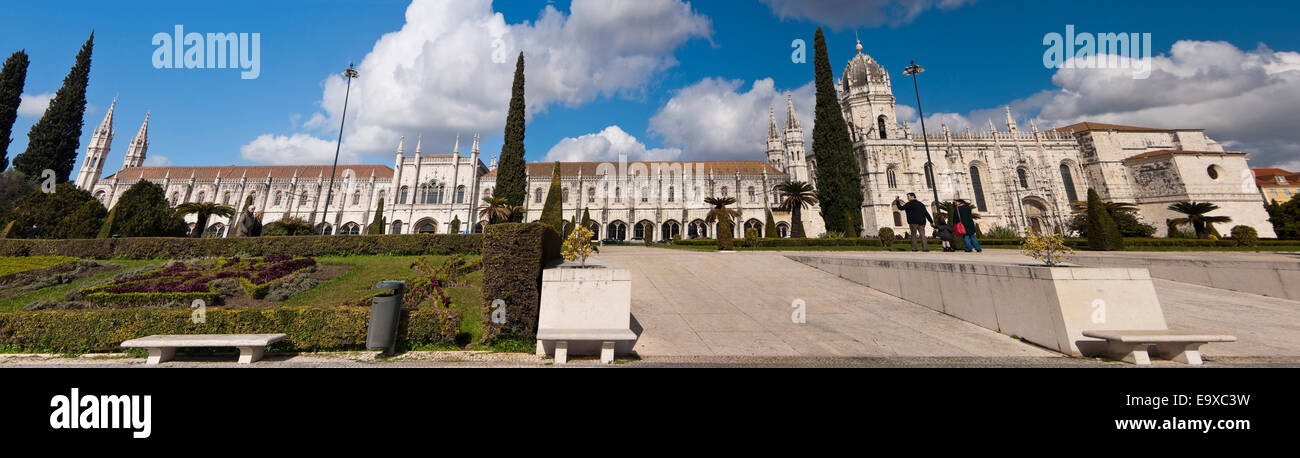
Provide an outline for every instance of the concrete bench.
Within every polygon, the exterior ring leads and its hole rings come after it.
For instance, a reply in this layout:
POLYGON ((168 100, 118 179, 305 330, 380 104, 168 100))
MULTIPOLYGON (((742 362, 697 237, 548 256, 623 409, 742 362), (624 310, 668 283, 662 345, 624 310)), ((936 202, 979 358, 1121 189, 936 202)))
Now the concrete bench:
POLYGON ((1201 345, 1211 342, 1232 342, 1237 340, 1234 336, 1190 331, 1162 330, 1095 330, 1082 332, 1083 336, 1104 339, 1107 343, 1107 355, 1113 358, 1140 365, 1150 365, 1149 347, 1154 347, 1162 358, 1193 365, 1201 365, 1202 361, 1199 351, 1201 345))
POLYGON ((149 354, 146 364, 157 364, 171 360, 174 356, 176 349, 186 347, 237 347, 240 352, 238 363, 243 364, 249 364, 262 358, 266 346, 284 339, 286 334, 279 333, 275 334, 206 334, 184 335, 154 335, 126 341, 120 345, 125 348, 148 348, 149 354))
POLYGON ((543 342, 554 342, 554 360, 557 365, 566 364, 570 342, 599 343, 600 347, 600 360, 603 365, 613 363, 616 344, 621 341, 635 341, 638 337, 636 333, 629 329, 540 329, 537 334, 537 352, 539 356, 545 356, 546 352, 543 342))

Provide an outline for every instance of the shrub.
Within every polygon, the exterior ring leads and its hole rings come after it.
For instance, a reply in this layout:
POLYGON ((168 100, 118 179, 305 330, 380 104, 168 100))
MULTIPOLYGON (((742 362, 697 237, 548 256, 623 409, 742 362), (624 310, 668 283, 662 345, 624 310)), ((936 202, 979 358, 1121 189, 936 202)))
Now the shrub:
POLYGON ((498 298, 505 302, 506 318, 505 323, 496 323, 491 320, 491 310, 484 311, 484 340, 513 337, 532 337, 536 335, 538 314, 540 303, 541 277, 543 266, 560 258, 560 235, 551 227, 541 223, 501 223, 489 225, 485 229, 482 246, 482 260, 483 270, 482 291, 483 303, 489 305, 498 298))
POLYGON ((483 238, 482 234, 402 234, 398 235, 363 235, 347 237, 328 235, 265 237, 211 238, 129 238, 50 240, 0 240, 0 256, 36 256, 51 255, 98 259, 122 258, 127 259, 182 259, 203 257, 254 256, 283 253, 292 253, 299 256, 348 255, 419 255, 472 254, 481 252, 483 238))
POLYGON ((189 231, 186 223, 169 205, 162 187, 147 180, 140 180, 125 191, 114 206, 117 213, 109 233, 119 234, 123 237, 182 237, 189 231))
POLYGON ((300 274, 278 283, 269 289, 264 297, 265 300, 279 302, 286 300, 300 293, 308 290, 318 285, 319 281, 305 274, 300 274))
POLYGON ((818 235, 818 239, 840 239, 845 238, 844 233, 839 231, 828 231, 818 235))
POLYGON ((93 237, 106 214, 106 210, 89 192, 78 188, 70 182, 57 184, 54 193, 46 193, 39 190, 35 190, 13 202, 12 208, 4 218, 14 221, 14 225, 8 236, 13 237, 30 237, 44 239, 59 239, 93 237))
POLYGON ((1055 266, 1066 259, 1068 255, 1073 253, 1072 249, 1066 245, 1064 236, 1057 231, 1047 235, 1040 235, 1025 227, 1026 237, 1022 241, 1020 252, 1025 255, 1041 262, 1050 267, 1055 266))
POLYGON ((990 227, 988 230, 983 233, 984 237, 996 239, 999 238, 1006 238, 1008 239, 1019 238, 1019 234, 1013 229, 1009 227, 995 225, 990 227))
POLYGON ((1253 247, 1259 243, 1258 234, 1256 230, 1250 226, 1239 225, 1233 227, 1230 232, 1232 239, 1236 241, 1238 246, 1253 247))
POLYGON ((1088 192, 1087 217, 1088 218, 1087 235, 1089 249, 1094 250, 1110 251, 1123 249, 1123 238, 1116 224, 1095 190, 1090 188, 1088 192))
POLYGON ((745 234, 746 244, 751 248, 757 248, 759 239, 757 228, 746 228, 745 234))
POLYGON ((878 231, 878 235, 882 246, 887 248, 891 247, 894 240, 895 233, 891 228, 887 227, 883 227, 878 231))
MULTIPOLYGON (((282 307, 207 309, 204 323, 193 323, 188 306, 171 308, 145 308, 0 312, 0 346, 8 345, 30 350, 77 353, 115 351, 123 341, 156 334, 286 333, 286 339, 269 347, 273 351, 309 351, 359 349, 364 347, 369 321, 369 308, 353 306, 317 307, 282 307)), ((398 345, 404 348, 420 345, 453 343, 459 330, 460 316, 457 310, 435 307, 427 307, 404 312, 399 326, 398 345)))
POLYGON ((717 230, 718 250, 734 250, 733 229, 731 222, 724 218, 719 218, 717 225, 717 230))
MULTIPOLYGON (((583 226, 579 226, 570 232, 569 236, 565 240, 562 247, 562 257, 569 261, 579 261, 582 266, 585 266, 585 262, 592 252, 598 252, 598 248, 593 245, 591 241, 593 234, 591 230, 583 226)), ((680 236, 677 236, 677 240, 680 240, 680 236)))

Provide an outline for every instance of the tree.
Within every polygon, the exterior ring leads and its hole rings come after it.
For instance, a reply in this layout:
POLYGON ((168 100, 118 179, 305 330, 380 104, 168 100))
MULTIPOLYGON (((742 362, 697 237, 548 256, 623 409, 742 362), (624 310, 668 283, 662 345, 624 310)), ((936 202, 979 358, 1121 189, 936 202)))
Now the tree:
POLYGON ((123 237, 183 237, 188 231, 187 225, 179 214, 172 209, 166 199, 164 190, 158 185, 146 180, 140 180, 123 193, 114 208, 116 212, 114 226, 110 231, 123 237))
POLYGON ((566 237, 562 247, 562 255, 566 260, 573 261, 579 261, 584 268, 588 256, 594 251, 599 251, 590 243, 593 236, 592 231, 585 227, 577 227, 566 237))
POLYGON ((1269 220, 1273 226, 1275 232, 1279 238, 1291 238, 1300 237, 1300 198, 1293 198, 1281 204, 1275 201, 1265 207, 1270 217, 1269 220))
POLYGON ((449 234, 460 234, 460 225, 461 223, 457 214, 453 219, 454 220, 450 223, 449 234))
MULTIPOLYGON (((802 211, 803 207, 817 204, 820 193, 814 191, 810 184, 800 181, 791 181, 781 184, 777 188, 783 198, 780 204, 779 209, 791 211, 792 221, 791 238, 805 238, 806 234, 802 224, 802 211)), ((825 206, 822 213, 825 214, 825 206)))
POLYGON ((315 226, 310 222, 304 219, 296 217, 289 217, 278 220, 267 225, 263 235, 274 236, 288 236, 311 235, 316 234, 315 226))
POLYGON ((739 213, 735 210, 727 208, 727 206, 735 203, 736 199, 732 197, 722 197, 720 198, 710 197, 703 200, 707 203, 714 206, 706 215, 706 223, 717 223, 717 237, 719 250, 733 250, 733 235, 732 222, 734 218, 739 217, 739 213))
POLYGON ((1206 239, 1211 232, 1208 226, 1217 223, 1228 223, 1232 221, 1229 216, 1207 216, 1206 214, 1221 208, 1215 204, 1207 202, 1183 201, 1172 204, 1166 209, 1183 214, 1187 217, 1172 219, 1171 224, 1175 225, 1188 224, 1192 226, 1197 238, 1206 239))
POLYGON ((815 122, 812 137, 812 150, 816 153, 817 165, 816 169, 817 195, 821 205, 821 214, 829 232, 856 233, 856 228, 861 226, 860 210, 864 198, 860 181, 860 170, 854 156, 853 146, 837 96, 836 87, 827 52, 827 48, 822 30, 818 28, 815 34, 815 55, 814 60, 816 95, 815 122), (846 212, 853 221, 853 227, 845 227, 845 217, 846 212))
POLYGON ((765 209, 765 220, 764 235, 770 238, 774 238, 778 236, 778 229, 773 215, 770 209, 765 209))
POLYGON ((23 173, 16 170, 9 170, 0 173, 0 221, 4 221, 8 219, 7 215, 14 205, 17 200, 29 194, 37 189, 36 184, 28 179, 23 173))
POLYGON ((111 210, 110 210, 100 227, 96 236, 96 238, 103 239, 111 237, 113 235, 112 230, 116 218, 117 210, 116 206, 111 210))
POLYGON ((103 207, 89 192, 78 188, 72 183, 65 182, 57 185, 54 193, 46 193, 39 190, 34 190, 16 201, 8 216, 15 224, 10 236, 52 239, 75 237, 80 238, 87 237, 79 227, 97 228, 102 222, 105 212, 96 212, 89 208, 85 208, 87 203, 92 203, 102 209, 103 207), (84 222, 72 218, 87 218, 84 222))
POLYGON ((56 182, 68 181, 78 153, 86 102, 86 95, 94 36, 93 32, 78 53, 75 63, 39 121, 31 127, 26 151, 16 157, 13 162, 14 167, 26 174, 31 179, 39 179, 43 170, 54 170, 56 182))
POLYGON ((374 217, 371 223, 367 228, 366 233, 369 234, 384 234, 386 225, 386 219, 383 215, 384 209, 384 199, 380 198, 378 201, 378 206, 374 214, 374 217))
POLYGON ((189 202, 178 205, 175 210, 178 215, 184 216, 192 213, 197 215, 196 223, 189 236, 193 238, 200 238, 206 229, 209 218, 214 215, 220 217, 228 218, 236 214, 236 210, 232 207, 218 204, 214 202, 205 202, 201 203, 189 202))
POLYGON ((67 239, 85 239, 96 238, 108 212, 98 200, 91 199, 82 203, 77 209, 62 219, 55 229, 58 238, 67 239))
MULTIPOLYGON (((1113 212, 1109 213, 1119 229, 1120 233, 1123 237, 1134 237, 1141 238, 1150 237, 1155 234, 1156 229, 1154 226, 1141 222, 1135 213, 1121 212, 1117 213, 1113 212)), ((1082 237, 1087 237, 1088 217, 1086 213, 1075 215, 1068 220, 1066 225, 1069 230, 1076 232, 1082 237)))
MULTIPOLYGON (((1133 203, 1106 201, 1103 204, 1112 217, 1121 213, 1138 213, 1138 207, 1133 203)), ((1076 201, 1070 203, 1071 211, 1072 214, 1087 214, 1088 201, 1076 201)))
POLYGON ((1118 228, 1095 190, 1089 187, 1088 196, 1088 211, 1087 215, 1089 223, 1087 227, 1088 242, 1090 250, 1099 250, 1106 251, 1121 250, 1123 246, 1123 240, 1118 228))
POLYGON ((9 162, 7 149, 12 140, 12 128, 17 116, 17 110, 21 102, 21 95, 24 89, 26 73, 29 61, 24 49, 11 55, 0 69, 0 171, 4 171, 8 166, 9 162))
POLYGON ((524 143, 526 115, 524 89, 525 91, 524 56, 521 51, 517 60, 504 134, 504 140, 497 175, 495 196, 505 199, 506 205, 522 206, 527 193, 525 151, 524 143))
POLYGON ((561 199, 562 195, 560 176, 560 164, 558 161, 554 164, 550 187, 542 210, 541 219, 542 223, 555 228, 557 233, 563 233, 562 203, 561 199))
POLYGON ((590 217, 588 209, 584 208, 582 216, 582 227, 590 227, 592 221, 590 217))
POLYGON ((511 214, 508 203, 505 198, 497 197, 482 197, 483 204, 477 208, 479 218, 487 220, 487 224, 492 224, 509 221, 511 214))

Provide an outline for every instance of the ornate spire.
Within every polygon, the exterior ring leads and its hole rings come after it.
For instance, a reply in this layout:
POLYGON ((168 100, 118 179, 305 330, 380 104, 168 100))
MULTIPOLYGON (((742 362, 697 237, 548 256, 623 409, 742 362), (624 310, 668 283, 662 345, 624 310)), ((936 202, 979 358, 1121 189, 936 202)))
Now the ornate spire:
POLYGON ((415 152, 417 156, 422 152, 422 134, 419 134, 417 138, 417 143, 416 150, 415 152))
POLYGON ((452 152, 453 155, 459 155, 459 133, 456 134, 456 135, 454 144, 452 152))
POLYGON ((1013 131, 1017 129, 1017 125, 1012 116, 1010 106, 1009 105, 1005 106, 1004 105, 1006 122, 1009 130, 1013 131))
POLYGON ((150 112, 146 111, 146 116, 136 136, 131 140, 126 153, 124 167, 143 167, 149 144, 148 137, 148 127, 150 116, 150 112))
POLYGON ((998 132, 991 118, 987 120, 989 124, 990 133, 994 133, 994 134, 998 132))
POLYGON ((106 113, 106 114, 99 127, 98 130, 102 130, 105 132, 111 132, 113 123, 115 108, 116 96, 111 103, 109 108, 106 113))
POLYGON ((473 156, 477 156, 480 152, 479 145, 479 134, 475 134, 473 138, 471 153, 473 156))
POLYGON ((796 129, 801 129, 801 125, 795 112, 792 101, 792 94, 787 91, 787 119, 786 128, 787 130, 796 129))
POLYGON ((769 105, 769 127, 768 138, 771 139, 779 138, 779 132, 776 123, 774 115, 774 109, 769 105))
POLYGON ((401 156, 404 152, 404 136, 399 137, 399 144, 397 148, 397 154, 401 156))

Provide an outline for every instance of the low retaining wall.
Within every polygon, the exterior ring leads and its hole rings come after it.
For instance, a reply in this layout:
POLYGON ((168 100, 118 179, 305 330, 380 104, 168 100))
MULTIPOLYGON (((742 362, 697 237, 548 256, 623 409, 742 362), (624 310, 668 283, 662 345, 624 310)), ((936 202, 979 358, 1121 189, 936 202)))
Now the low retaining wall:
POLYGON ((900 298, 1004 334, 1018 336, 1036 344, 1072 355, 1097 354, 1104 350, 1102 341, 1081 336, 1084 330, 1168 329, 1150 275, 1145 268, 1050 267, 1006 264, 959 263, 824 256, 786 255, 791 259, 900 298))
POLYGON ((1126 256, 1090 256, 1079 252, 1069 258, 1072 263, 1093 267, 1137 267, 1147 269, 1153 278, 1196 284, 1211 287, 1300 301, 1300 260, 1291 262, 1281 261, 1243 261, 1212 259, 1202 260, 1130 257, 1126 256))

